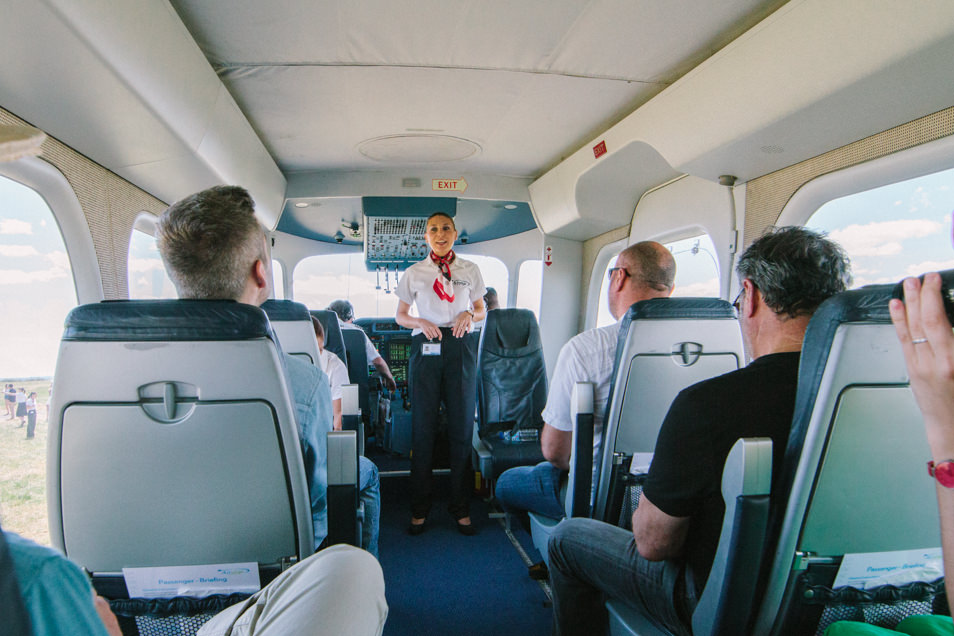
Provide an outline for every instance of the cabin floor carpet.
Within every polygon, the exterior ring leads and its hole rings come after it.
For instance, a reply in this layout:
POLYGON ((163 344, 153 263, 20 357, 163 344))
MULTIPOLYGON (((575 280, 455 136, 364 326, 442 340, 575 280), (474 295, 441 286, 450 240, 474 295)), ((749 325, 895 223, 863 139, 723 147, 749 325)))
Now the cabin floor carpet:
MULTIPOLYGON (((405 533, 409 520, 409 479, 404 476, 386 476, 381 478, 382 508, 379 550, 385 581, 389 615, 384 631, 384 636, 427 636, 436 635, 487 636, 544 636, 550 633, 552 614, 546 594, 537 582, 529 578, 525 564, 498 520, 488 518, 488 505, 476 496, 472 502, 472 517, 479 534, 469 537, 459 534, 447 509, 448 475, 435 475, 435 503, 428 521, 427 531, 417 537, 405 533)), ((522 528, 513 528, 525 550, 529 543, 522 528)))

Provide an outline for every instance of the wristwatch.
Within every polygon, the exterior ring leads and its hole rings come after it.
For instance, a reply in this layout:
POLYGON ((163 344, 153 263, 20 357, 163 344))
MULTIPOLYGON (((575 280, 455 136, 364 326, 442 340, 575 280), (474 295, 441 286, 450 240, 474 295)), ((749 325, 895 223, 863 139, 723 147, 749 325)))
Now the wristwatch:
POLYGON ((937 463, 930 461, 927 462, 928 474, 937 480, 940 485, 946 488, 954 488, 954 459, 947 459, 937 463))

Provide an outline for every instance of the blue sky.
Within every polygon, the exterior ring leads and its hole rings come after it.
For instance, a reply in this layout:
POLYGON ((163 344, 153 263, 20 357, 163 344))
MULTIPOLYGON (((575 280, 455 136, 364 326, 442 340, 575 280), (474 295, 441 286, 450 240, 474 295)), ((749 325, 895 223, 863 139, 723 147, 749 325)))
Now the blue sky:
POLYGON ((829 231, 829 235, 845 248, 851 258, 855 287, 866 284, 894 282, 906 276, 937 270, 954 268, 954 253, 951 242, 951 214, 954 209, 954 170, 947 170, 910 181, 886 186, 829 202, 820 208, 808 222, 807 226, 829 231))

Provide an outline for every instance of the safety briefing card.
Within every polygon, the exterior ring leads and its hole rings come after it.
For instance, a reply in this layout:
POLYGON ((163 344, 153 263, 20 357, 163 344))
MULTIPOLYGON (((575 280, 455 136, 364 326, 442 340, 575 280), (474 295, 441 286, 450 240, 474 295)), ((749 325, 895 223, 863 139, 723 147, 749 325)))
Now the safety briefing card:
POLYGON ((832 588, 847 586, 862 589, 869 589, 888 584, 898 586, 913 582, 921 581, 930 582, 943 576, 942 554, 940 548, 916 550, 845 554, 832 588))
POLYGON ((130 598, 167 598, 179 596, 203 597, 215 594, 253 593, 261 589, 257 563, 233 563, 191 566, 123 568, 123 573, 130 598))

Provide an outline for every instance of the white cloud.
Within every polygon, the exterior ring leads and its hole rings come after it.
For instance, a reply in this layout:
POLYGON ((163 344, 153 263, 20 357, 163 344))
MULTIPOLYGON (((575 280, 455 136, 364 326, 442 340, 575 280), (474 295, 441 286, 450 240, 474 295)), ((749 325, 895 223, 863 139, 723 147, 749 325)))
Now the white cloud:
POLYGON ((11 258, 22 258, 39 255, 39 253, 33 245, 0 245, 0 256, 11 258))
POLYGON ((131 273, 143 273, 158 270, 163 270, 164 268, 161 260, 154 258, 130 258, 128 266, 128 271, 131 273))
POLYGON ((56 268, 64 270, 66 272, 70 271, 71 266, 70 265, 69 258, 66 252, 61 250, 57 250, 46 254, 45 256, 48 261, 56 268))
POLYGON ((863 225, 855 224, 830 232, 830 238, 841 244, 851 257, 864 256, 883 256, 899 254, 902 250, 901 241, 913 238, 921 238, 943 230, 942 224, 928 219, 913 219, 870 223, 863 225))
POLYGON ((17 235, 21 234, 28 235, 32 235, 32 225, 28 222, 15 219, 0 219, 0 234, 7 235, 17 235))
POLYGON ((954 269, 954 259, 951 259, 943 261, 926 261, 908 266, 906 269, 906 275, 917 276, 927 272, 940 271, 950 269, 954 269))
POLYGON ((678 297, 718 297, 719 293, 719 282, 717 278, 712 278, 708 280, 697 282, 681 286, 677 284, 673 292, 673 296, 678 297))
POLYGON ((0 270, 0 285, 15 285, 41 283, 66 277, 68 275, 66 271, 61 268, 54 267, 46 270, 31 271, 15 270, 0 270))

